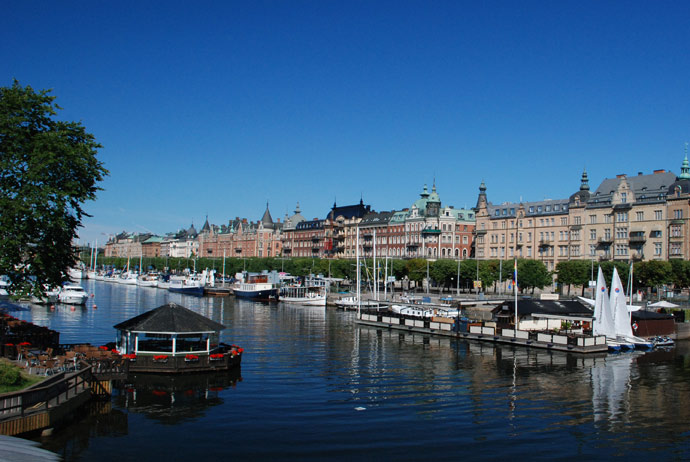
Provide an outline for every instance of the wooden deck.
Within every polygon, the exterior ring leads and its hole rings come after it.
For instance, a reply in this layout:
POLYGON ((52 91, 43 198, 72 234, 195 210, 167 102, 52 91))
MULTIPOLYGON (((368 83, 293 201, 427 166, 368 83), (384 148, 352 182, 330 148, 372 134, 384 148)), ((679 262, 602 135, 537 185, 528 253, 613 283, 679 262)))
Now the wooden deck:
POLYGON ((92 374, 92 366, 85 363, 83 369, 73 372, 60 372, 33 387, 22 391, 0 395, 0 434, 7 435, 18 435, 53 427, 71 416, 74 411, 82 406, 95 395, 107 395, 108 389, 92 374))

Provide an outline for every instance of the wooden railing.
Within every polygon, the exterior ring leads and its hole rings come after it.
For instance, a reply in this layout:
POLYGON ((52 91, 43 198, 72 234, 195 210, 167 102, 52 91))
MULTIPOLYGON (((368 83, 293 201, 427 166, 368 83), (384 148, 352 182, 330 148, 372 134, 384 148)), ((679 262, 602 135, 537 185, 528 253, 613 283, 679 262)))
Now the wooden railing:
POLYGON ((81 370, 71 373, 60 372, 42 382, 36 386, 25 390, 0 395, 0 420, 22 416, 32 413, 44 412, 59 405, 72 398, 90 389, 93 378, 92 367, 85 363, 80 363, 81 370))

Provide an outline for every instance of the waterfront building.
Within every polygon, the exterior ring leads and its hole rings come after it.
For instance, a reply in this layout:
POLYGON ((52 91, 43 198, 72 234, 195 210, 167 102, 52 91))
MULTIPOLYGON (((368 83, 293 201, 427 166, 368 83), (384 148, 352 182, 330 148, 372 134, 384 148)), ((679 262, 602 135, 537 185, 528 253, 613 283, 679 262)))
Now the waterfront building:
POLYGON ((142 256, 146 258, 157 257, 161 257, 161 245, 164 239, 160 236, 153 235, 141 243, 142 256))
POLYGON ((279 218, 275 223, 272 218, 267 204, 266 209, 261 219, 253 223, 238 217, 230 221, 228 225, 220 227, 208 224, 208 219, 198 237, 198 243, 201 256, 218 258, 224 256, 229 257, 273 257, 281 254, 281 233, 283 225, 279 218))
POLYGON ((477 259, 502 259, 525 258, 543 261, 548 270, 553 270, 558 261, 568 258, 569 234, 569 199, 546 200, 534 202, 506 203, 495 205, 487 201, 486 186, 482 181, 476 209, 476 236, 475 243, 477 259))
POLYGON ((527 258, 543 261, 548 270, 554 270, 559 261, 577 259, 597 261, 614 260, 624 261, 661 260, 688 257, 690 249, 687 220, 690 213, 690 168, 686 156, 679 176, 662 169, 646 175, 641 172, 631 176, 620 174, 614 178, 604 179, 594 192, 590 191, 588 173, 583 171, 579 190, 566 199, 547 200, 534 202, 504 203, 496 206, 487 200, 485 182, 481 183, 476 209, 477 227, 475 233, 476 254, 478 259, 498 259, 527 258))
POLYGON ((325 247, 328 256, 332 258, 356 258, 356 233, 357 227, 366 215, 372 211, 370 205, 364 205, 362 197, 358 204, 343 206, 338 207, 335 202, 328 214, 325 223, 325 229, 324 236, 326 240, 325 247))
POLYGON ((307 220, 302 216, 299 204, 298 202, 293 215, 288 217, 287 212, 285 216, 281 237, 282 255, 289 257, 293 256, 293 251, 295 244, 296 229, 298 224, 307 220))
POLYGON ((412 258, 427 258, 431 259, 446 258, 457 259, 468 258, 471 254, 475 223, 475 214, 474 210, 456 209, 451 206, 442 208, 441 200, 434 183, 430 194, 425 184, 419 199, 413 203, 406 215, 404 223, 405 243, 405 257, 412 258))
POLYGON ((193 224, 189 227, 191 228, 181 230, 165 239, 167 250, 167 256, 174 258, 189 258, 199 255, 199 250, 198 233, 193 224))
POLYGON ((128 233, 124 231, 123 232, 111 237, 105 245, 104 253, 105 257, 117 257, 132 258, 141 256, 143 254, 142 243, 152 237, 152 234, 148 233, 128 233))

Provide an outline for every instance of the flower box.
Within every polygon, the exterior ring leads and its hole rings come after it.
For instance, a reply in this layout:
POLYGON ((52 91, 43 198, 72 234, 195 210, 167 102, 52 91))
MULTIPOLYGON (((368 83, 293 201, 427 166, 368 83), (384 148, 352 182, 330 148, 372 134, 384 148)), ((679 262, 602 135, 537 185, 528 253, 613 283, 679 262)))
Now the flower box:
POLYGON ((224 357, 225 356, 221 353, 217 353, 209 355, 209 359, 212 361, 218 361, 223 359, 224 357))
POLYGON ((156 362, 163 363, 167 363, 168 359, 168 356, 166 355, 154 355, 153 357, 153 361, 156 362))
POLYGON ((136 361, 136 354, 124 354, 126 355, 122 355, 123 360, 124 359, 127 359, 131 361, 136 361))
POLYGON ((199 361, 199 357, 196 355, 191 354, 187 354, 185 357, 185 361, 188 362, 197 362, 199 361))

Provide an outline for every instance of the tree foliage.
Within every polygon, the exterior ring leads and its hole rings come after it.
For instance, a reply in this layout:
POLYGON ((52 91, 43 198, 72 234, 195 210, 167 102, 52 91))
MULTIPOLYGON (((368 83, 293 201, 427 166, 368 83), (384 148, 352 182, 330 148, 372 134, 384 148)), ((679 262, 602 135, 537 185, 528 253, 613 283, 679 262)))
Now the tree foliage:
POLYGON ((77 256, 72 244, 83 218, 89 216, 83 209, 84 201, 96 199, 97 184, 109 173, 96 158, 97 149, 101 147, 79 122, 67 122, 56 119, 58 106, 48 90, 35 91, 29 86, 23 87, 15 80, 12 87, 0 87, 0 211, 0 273, 9 276, 11 284, 10 290, 15 294, 41 290, 42 284, 59 285, 67 279, 67 269, 76 263, 77 256))
POLYGON ((523 293, 526 289, 530 289, 533 293, 535 288, 543 289, 546 286, 552 283, 552 276, 542 261, 522 259, 523 260, 518 260, 518 287, 523 293))
POLYGON ((572 285, 581 286, 583 293, 588 284, 588 282, 592 276, 592 267, 591 262, 583 260, 570 260, 559 262, 556 267, 557 277, 559 284, 568 286, 568 295, 570 292, 570 286, 572 285))
MULTIPOLYGON (((662 286, 666 284, 670 284, 673 280, 673 271, 672 264, 667 261, 653 261, 638 262, 634 267, 634 275, 635 285, 638 287, 655 287, 662 286)), ((625 280, 621 274, 621 279, 625 280)))

